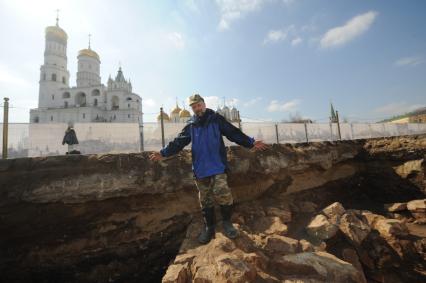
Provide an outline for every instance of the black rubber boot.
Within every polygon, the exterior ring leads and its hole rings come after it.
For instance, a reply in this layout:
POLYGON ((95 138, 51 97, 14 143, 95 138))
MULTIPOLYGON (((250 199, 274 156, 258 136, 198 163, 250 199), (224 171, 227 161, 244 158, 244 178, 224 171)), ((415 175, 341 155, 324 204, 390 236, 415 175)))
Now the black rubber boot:
POLYGON ((231 222, 232 206, 233 205, 221 205, 220 208, 221 209, 222 221, 223 228, 225 235, 226 236, 231 239, 233 239, 237 237, 238 236, 238 232, 235 228, 231 222))
POLYGON ((203 244, 207 244, 213 238, 215 238, 215 211, 214 207, 215 206, 202 209, 202 214, 204 219, 205 225, 202 231, 198 237, 198 239, 199 243, 203 244))

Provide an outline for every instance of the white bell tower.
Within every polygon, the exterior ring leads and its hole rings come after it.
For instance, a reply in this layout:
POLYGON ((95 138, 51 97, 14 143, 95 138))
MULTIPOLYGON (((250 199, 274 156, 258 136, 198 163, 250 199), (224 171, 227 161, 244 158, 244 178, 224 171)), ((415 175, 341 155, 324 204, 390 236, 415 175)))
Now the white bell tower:
POLYGON ((60 95, 59 89, 64 88, 69 86, 69 72, 67 68, 67 33, 58 25, 59 19, 57 14, 56 26, 48 26, 45 30, 45 42, 44 63, 40 68, 39 97, 38 108, 42 108, 55 107, 59 101, 59 97, 58 96, 55 102, 55 96, 60 95))

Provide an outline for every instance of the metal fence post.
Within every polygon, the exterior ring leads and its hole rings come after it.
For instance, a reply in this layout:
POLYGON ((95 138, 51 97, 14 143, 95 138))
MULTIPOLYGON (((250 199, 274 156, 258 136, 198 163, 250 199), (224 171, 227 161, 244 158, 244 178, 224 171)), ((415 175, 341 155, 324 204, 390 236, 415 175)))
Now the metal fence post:
POLYGON ((368 123, 369 130, 370 136, 370 138, 373 138, 371 125, 372 124, 368 123))
POLYGON ((163 107, 160 107, 160 114, 161 130, 162 146, 164 149, 165 145, 164 130, 163 112, 163 107))
POLYGON ((137 115, 140 115, 140 121, 139 123, 139 117, 138 120, 140 129, 140 149, 142 153, 144 150, 144 129, 143 112, 143 105, 142 100, 140 105, 141 107, 140 113, 137 115), (141 115, 139 114, 143 114, 141 115))
POLYGON ((341 142, 342 138, 341 137, 340 124, 338 112, 336 109, 336 117, 337 121, 338 133, 339 139, 341 142))
POLYGON ((4 100, 4 108, 3 127, 3 132, 2 151, 2 159, 7 159, 8 153, 8 119, 9 101, 8 103, 9 98, 5 97, 4 100))
POLYGON ((278 129, 278 125, 276 122, 275 126, 276 138, 277 144, 279 144, 279 136, 278 129))
POLYGON ((305 136, 307 144, 309 141, 308 137, 307 124, 308 123, 304 122, 305 136))
POLYGON ((354 132, 353 129, 353 123, 350 123, 351 133, 351 139, 354 140, 355 138, 354 132))

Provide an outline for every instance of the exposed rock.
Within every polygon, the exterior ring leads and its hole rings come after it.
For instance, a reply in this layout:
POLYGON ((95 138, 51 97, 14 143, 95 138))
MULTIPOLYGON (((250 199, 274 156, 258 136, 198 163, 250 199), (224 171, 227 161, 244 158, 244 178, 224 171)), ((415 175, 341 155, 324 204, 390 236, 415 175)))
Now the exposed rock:
POLYGON ((418 200, 414 200, 407 203, 407 209, 413 212, 419 211, 423 211, 426 210, 426 199, 420 199, 418 200))
POLYGON ((338 230, 338 226, 329 222, 327 218, 323 215, 319 214, 310 222, 306 228, 307 233, 313 237, 323 240, 328 239, 334 236, 338 230))
POLYGON ((216 282, 218 275, 216 274, 216 270, 214 269, 210 266, 200 266, 196 271, 194 276, 192 280, 195 283, 211 283, 216 282))
POLYGON ((287 233, 288 229, 287 225, 282 222, 281 218, 276 216, 271 216, 273 217, 264 217, 257 219, 253 220, 255 222, 253 226, 254 230, 260 233, 263 233, 268 235, 275 234, 285 235, 287 233))
POLYGON ((407 208, 416 219, 419 219, 426 218, 426 199, 421 199, 417 200, 414 200, 407 203, 407 208))
POLYGON ((407 204, 405 203, 393 203, 389 204, 385 204, 385 209, 386 209, 390 212, 398 212, 403 211, 407 209, 407 204))
MULTIPOLYGON (((165 282, 354 282, 353 270, 361 273, 354 253, 340 251, 354 245, 368 280, 400 278, 402 282, 425 282, 425 250, 423 225, 412 224, 412 217, 407 222, 409 235, 404 234, 404 225, 377 214, 349 209, 353 207, 367 209, 381 213, 384 203, 406 202, 425 197, 424 161, 420 171, 412 170, 402 178, 393 171, 392 166, 408 161, 423 159, 426 153, 426 135, 417 137, 395 137, 383 139, 276 145, 263 152, 253 152, 240 147, 227 148, 230 170, 228 181, 234 197, 236 210, 232 218, 241 235, 236 240, 224 237, 220 221, 214 238, 208 245, 199 245, 196 239, 202 226, 200 209, 191 169, 191 152, 186 150, 174 157, 160 162, 153 162, 148 159, 149 152, 125 154, 62 156, 0 160, 0 272, 4 282, 28 282, 40 280, 47 282, 158 282, 162 277, 165 282), (325 240, 310 238, 305 227, 320 209, 336 201, 344 203, 346 212, 337 203, 322 212, 325 240), (329 252, 350 261, 353 265, 317 253, 311 250, 329 252), (367 235, 364 225, 380 228, 367 235), (348 242, 333 224, 341 225, 348 242)), ((411 211, 417 217, 424 215, 421 205, 411 211)), ((402 216, 411 212, 401 211, 402 216)), ((360 276, 357 282, 363 282, 360 276)))
POLYGON ((316 246, 314 246, 314 250, 317 252, 325 252, 327 248, 327 244, 323 241, 321 242, 320 243, 320 244, 316 246))
POLYGON ((372 227, 378 230, 382 236, 386 237, 395 236, 404 236, 408 234, 408 230, 406 226, 401 220, 393 219, 380 219, 375 223, 376 224, 372 227))
POLYGON ((241 260, 235 255, 223 254, 216 258, 216 264, 217 272, 218 276, 215 278, 213 282, 233 282, 238 283, 253 282, 256 276, 256 269, 245 261, 241 260))
POLYGON ((340 229, 346 237, 350 241, 357 245, 361 245, 362 241, 367 237, 371 230, 370 226, 369 226, 367 221, 362 215, 354 213, 353 211, 347 211, 341 218, 339 226, 340 229))
MULTIPOLYGON (((304 239, 301 239, 299 242, 301 249, 304 252, 311 252, 315 251, 314 246, 308 241, 304 239)), ((324 249, 325 251, 325 248, 324 249)))
POLYGON ((297 252, 299 247, 299 243, 298 240, 283 236, 277 235, 271 235, 266 238, 265 250, 271 253, 272 254, 289 254, 297 252))
POLYGON ((276 216, 280 218, 282 222, 287 223, 291 221, 292 217, 291 211, 287 210, 280 209, 275 207, 268 207, 266 213, 270 216, 276 216))
POLYGON ((166 273, 162 280, 163 283, 186 283, 189 279, 188 272, 189 274, 188 263, 184 263, 186 264, 175 264, 171 266, 168 268, 166 273))
POLYGON ((284 275, 299 276, 311 280, 319 280, 316 282, 354 282, 352 283, 362 282, 362 275, 354 266, 349 263, 339 259, 331 254, 323 252, 304 252, 306 253, 301 253, 283 256, 274 263, 279 267, 278 272, 284 275))
POLYGON ((365 282, 366 283, 367 281, 365 277, 363 269, 358 256, 355 250, 350 248, 347 248, 342 251, 342 256, 345 261, 352 264, 358 271, 360 274, 361 279, 359 282, 363 283, 365 282))
POLYGON ((368 225, 371 227, 375 227, 376 223, 380 220, 384 220, 387 218, 381 215, 375 214, 371 212, 367 211, 363 211, 362 213, 362 217, 363 215, 367 221, 368 225))
MULTIPOLYGON (((329 219, 333 219, 335 220, 340 219, 340 218, 345 212, 345 210, 341 203, 337 202, 331 204, 322 210, 323 214, 327 216, 329 219)), ((332 221, 336 223, 338 221, 332 221)))
POLYGON ((405 178, 414 172, 420 172, 424 169, 422 169, 422 164, 424 160, 425 159, 421 159, 417 160, 413 160, 405 162, 404 164, 396 167, 394 167, 396 173, 402 177, 405 178))

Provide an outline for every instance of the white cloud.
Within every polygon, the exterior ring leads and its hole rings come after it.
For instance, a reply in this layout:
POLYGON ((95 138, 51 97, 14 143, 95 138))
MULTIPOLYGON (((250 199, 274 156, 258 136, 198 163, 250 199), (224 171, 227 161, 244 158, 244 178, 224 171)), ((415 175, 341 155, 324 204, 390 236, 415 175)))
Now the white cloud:
POLYGON ((194 12, 199 12, 199 8, 195 0, 185 0, 184 3, 186 7, 190 10, 194 12))
POLYGON ((263 42, 264 45, 270 43, 274 43, 285 40, 290 32, 294 30, 294 26, 292 25, 290 25, 290 26, 280 30, 270 30, 267 34, 263 42))
MULTIPOLYGON (((272 2, 278 2, 275 0, 216 0, 216 3, 219 8, 221 17, 219 22, 218 29, 222 31, 230 28, 231 23, 237 20, 243 18, 247 14, 261 9, 265 3, 272 2)), ((281 0, 281 2, 287 6, 292 4, 297 0, 281 0)))
POLYGON ((397 66, 401 67, 404 66, 415 66, 421 64, 425 62, 424 58, 423 58, 419 56, 414 56, 412 57, 406 57, 398 59, 394 64, 397 66))
POLYGON ((321 39, 320 43, 321 47, 326 48, 341 46, 359 36, 366 32, 370 27, 376 18, 378 13, 374 11, 370 11, 363 14, 358 15, 346 22, 343 26, 339 26, 331 29, 326 32, 321 39))
POLYGON ((295 38, 291 41, 291 45, 294 46, 296 46, 300 44, 303 40, 301 37, 297 37, 295 38))
POLYGON ((177 49, 183 49, 185 46, 185 42, 181 33, 176 32, 172 32, 167 35, 167 38, 170 44, 177 49))
POLYGON ((263 42, 265 44, 272 42, 275 42, 283 40, 287 37, 287 33, 281 30, 272 30, 270 31, 269 31, 266 37, 263 42))
POLYGON ((272 100, 267 108, 268 112, 287 112, 296 110, 299 104, 300 104, 300 100, 298 99, 293 99, 293 100, 286 102, 280 102, 277 100, 272 100))
POLYGON ((262 97, 257 97, 255 98, 254 98, 244 103, 243 106, 246 107, 252 106, 256 104, 262 100, 262 97))
POLYGON ((229 29, 231 22, 232 22, 243 17, 248 13, 259 10, 266 1, 264 0, 216 0, 216 2, 219 7, 221 15, 221 18, 218 26, 219 30, 225 30, 229 29))
POLYGON ((385 115, 393 115, 404 114, 404 113, 412 111, 425 106, 426 105, 418 104, 409 104, 406 102, 401 101, 403 102, 398 102, 390 103, 374 109, 374 112, 379 113, 385 115))

